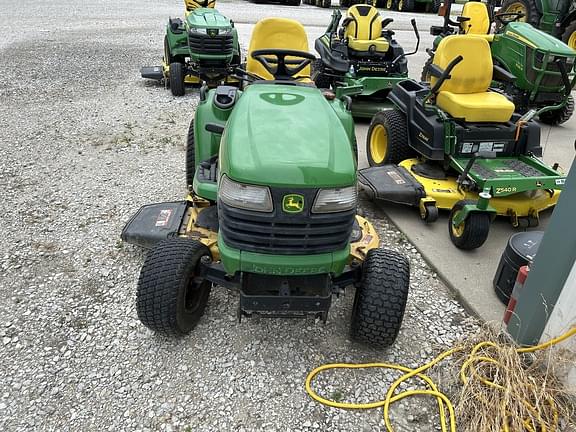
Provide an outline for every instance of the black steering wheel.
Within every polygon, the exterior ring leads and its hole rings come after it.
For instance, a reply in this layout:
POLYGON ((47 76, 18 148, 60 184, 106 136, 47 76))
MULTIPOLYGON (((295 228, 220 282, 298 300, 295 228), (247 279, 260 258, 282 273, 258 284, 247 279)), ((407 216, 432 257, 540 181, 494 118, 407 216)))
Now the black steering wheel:
POLYGON ((295 75, 301 71, 315 59, 314 55, 307 52, 287 49, 271 49, 264 49, 256 50, 251 53, 252 58, 260 62, 267 71, 277 80, 288 80, 293 79, 295 75))
POLYGON ((503 27, 512 22, 515 22, 524 17, 525 17, 525 13, 513 12, 501 12, 503 13, 498 13, 494 14, 494 17, 503 27), (512 17, 510 18, 503 18, 505 17, 512 17))

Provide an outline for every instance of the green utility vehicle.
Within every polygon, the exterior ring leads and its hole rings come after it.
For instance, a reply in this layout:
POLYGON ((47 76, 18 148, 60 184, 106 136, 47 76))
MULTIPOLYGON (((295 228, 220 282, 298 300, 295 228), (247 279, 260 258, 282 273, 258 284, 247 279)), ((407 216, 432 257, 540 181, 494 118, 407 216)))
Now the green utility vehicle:
POLYGON ((230 76, 240 64, 241 57, 237 33, 233 21, 220 14, 214 7, 214 1, 197 1, 187 0, 186 16, 184 20, 178 19, 169 19, 164 40, 164 54, 162 66, 144 67, 140 70, 143 78, 158 80, 164 80, 170 87, 173 96, 183 96, 185 92, 185 84, 200 84, 205 81, 210 88, 224 82, 231 82, 230 76))
MULTIPOLYGON (((531 111, 522 116, 515 113, 515 106, 503 95, 489 89, 494 73, 512 82, 516 78, 493 62, 489 44, 484 38, 464 35, 449 35, 441 40, 429 69, 431 84, 407 80, 399 83, 389 95, 395 109, 379 112, 373 119, 369 128, 366 147, 370 168, 358 171, 359 181, 373 198, 419 207, 421 218, 428 223, 437 220, 439 209, 449 210, 448 231, 455 247, 468 250, 480 247, 488 237, 491 220, 497 215, 508 217, 514 227, 538 226, 539 212, 555 205, 565 180, 563 175, 541 161, 540 128, 532 119, 539 112, 531 111)), ((567 82, 564 62, 557 62, 558 69, 567 82)))
POLYGON ((415 50, 407 54, 394 38, 394 32, 386 27, 394 20, 390 18, 381 18, 376 8, 369 5, 355 5, 348 9, 347 16, 340 25, 342 15, 339 9, 332 12, 332 19, 324 35, 316 40, 315 47, 321 58, 314 62, 313 79, 319 88, 332 88, 339 92, 349 92, 353 94, 352 112, 355 117, 371 118, 378 110, 390 105, 386 96, 396 84, 408 77, 407 57, 417 52, 420 40, 415 19, 411 21, 417 42, 415 50))
POLYGON ((560 39, 570 47, 576 50, 576 0, 504 0, 500 9, 500 13, 519 13, 523 15, 521 20, 531 24, 535 27, 560 39))
POLYGON ((310 63, 315 57, 308 52, 307 36, 301 24, 290 19, 268 18, 257 23, 254 29, 245 70, 240 77, 246 84, 244 91, 230 85, 201 90, 200 101, 188 135, 187 164, 190 192, 185 201, 144 206, 125 227, 121 237, 127 242, 153 248, 146 259, 139 278, 137 293, 137 312, 142 323, 155 331, 171 335, 181 335, 190 332, 203 314, 211 288, 217 285, 239 292, 238 318, 253 314, 282 317, 316 316, 325 321, 334 294, 342 293, 346 287, 356 286, 351 322, 351 337, 381 347, 394 342, 400 328, 409 288, 409 264, 405 257, 395 252, 378 248, 378 235, 367 220, 357 215, 356 156, 353 119, 347 107, 348 100, 317 89, 309 79, 310 63))
POLYGON ((442 39, 448 35, 456 33, 485 38, 490 44, 493 62, 515 77, 512 81, 503 78, 498 74, 494 76, 493 87, 506 94, 516 107, 516 111, 522 114, 532 109, 540 110, 539 120, 546 124, 557 125, 566 122, 574 113, 574 98, 570 93, 576 82, 576 72, 574 68, 576 52, 559 40, 535 28, 530 24, 516 21, 523 15, 516 12, 499 12, 495 14, 485 4, 478 1, 470 1, 465 4, 461 13, 456 22, 450 19, 451 0, 445 0, 444 26, 431 26, 431 34, 436 36, 432 50, 426 50, 431 56, 424 67, 422 74, 422 81, 429 80, 428 65, 432 63, 435 51, 442 39), (496 34, 489 34, 491 23, 491 16, 502 25, 496 34), (558 63, 562 63, 567 73, 566 77, 560 72, 558 63))

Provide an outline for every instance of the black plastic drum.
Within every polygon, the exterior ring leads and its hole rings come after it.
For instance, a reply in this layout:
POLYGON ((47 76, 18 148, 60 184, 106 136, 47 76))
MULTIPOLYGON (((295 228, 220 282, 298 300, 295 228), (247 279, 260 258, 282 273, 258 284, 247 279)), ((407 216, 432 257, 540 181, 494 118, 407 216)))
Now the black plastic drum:
POLYGON ((517 233, 511 236, 501 258, 495 275, 493 280, 493 284, 497 297, 506 305, 507 305, 515 283, 519 269, 533 260, 536 254, 544 233, 543 231, 530 231, 517 233))

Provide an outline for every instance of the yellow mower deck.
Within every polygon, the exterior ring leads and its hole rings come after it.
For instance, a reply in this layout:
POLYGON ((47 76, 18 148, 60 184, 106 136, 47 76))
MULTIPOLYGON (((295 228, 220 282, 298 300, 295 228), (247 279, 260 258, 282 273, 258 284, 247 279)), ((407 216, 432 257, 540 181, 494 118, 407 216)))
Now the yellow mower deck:
MULTIPOLYGON (((490 206, 496 210, 497 215, 510 217, 514 226, 518 225, 518 218, 525 217, 529 217, 538 218, 539 212, 555 206, 558 200, 560 193, 559 189, 551 192, 544 190, 536 190, 526 193, 522 193, 499 197, 495 197, 490 200, 490 206)), ((398 164, 407 170, 424 188, 426 196, 420 200, 420 206, 421 212, 426 203, 434 204, 440 209, 451 210, 459 200, 478 200, 478 193, 461 190, 458 186, 456 177, 449 177, 445 180, 433 179, 421 176, 415 173, 411 168, 419 163, 419 159, 408 159, 398 164)))

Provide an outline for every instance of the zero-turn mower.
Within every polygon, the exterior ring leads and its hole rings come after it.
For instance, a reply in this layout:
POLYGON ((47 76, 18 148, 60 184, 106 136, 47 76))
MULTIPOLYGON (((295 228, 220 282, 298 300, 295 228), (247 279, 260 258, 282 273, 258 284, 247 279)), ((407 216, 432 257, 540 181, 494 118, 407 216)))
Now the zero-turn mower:
MULTIPOLYGON (((514 113, 514 104, 501 94, 488 90, 494 74, 512 80, 516 79, 497 65, 493 65, 489 43, 481 38, 459 35, 444 37, 438 46, 433 61, 428 70, 432 77, 430 85, 409 80, 399 83, 392 91, 389 97, 395 106, 393 110, 382 111, 373 118, 369 128, 366 146, 370 167, 359 171, 359 182, 372 198, 411 205, 419 208, 421 219, 431 223, 437 219, 439 209, 450 210, 449 232, 452 242, 461 249, 472 249, 480 247, 488 236, 491 220, 497 215, 508 216, 514 226, 529 227, 538 225, 540 211, 555 206, 566 177, 541 162, 540 127, 531 118, 539 113, 533 110, 522 116, 514 113)), ((565 65, 558 61, 559 71, 566 77, 565 65)))
POLYGON ((394 38, 394 32, 386 28, 394 20, 390 18, 381 18, 376 8, 369 5, 355 5, 348 9, 347 16, 340 25, 342 15, 340 10, 334 10, 331 21, 324 35, 315 41, 315 47, 321 58, 314 62, 313 77, 317 86, 321 88, 357 88, 361 90, 353 99, 352 111, 354 116, 370 118, 379 110, 389 105, 386 98, 391 89, 399 82, 408 77, 407 56, 416 53, 420 40, 415 20, 411 21, 417 41, 416 50, 407 54, 394 38))
POLYGON ((552 125, 562 124, 570 118, 574 111, 574 98, 570 93, 576 82, 576 71, 574 66, 576 59, 576 51, 554 37, 535 28, 530 24, 517 21, 524 15, 516 12, 493 13, 493 8, 488 8, 486 4, 478 1, 465 2, 461 15, 457 17, 457 21, 451 21, 450 14, 452 0, 445 0, 443 9, 444 17, 444 26, 431 26, 431 34, 437 36, 432 49, 427 51, 431 57, 424 67, 421 80, 429 80, 427 65, 431 63, 437 46, 445 36, 456 33, 485 38, 490 44, 493 62, 515 76, 515 80, 502 80, 499 75, 494 77, 493 88, 507 95, 514 104, 517 112, 523 114, 533 109, 549 107, 538 116, 541 122, 552 125), (568 87, 558 67, 558 62, 562 62, 572 83, 568 87), (491 16, 501 25, 496 34, 490 34, 491 16))
POLYGON ((224 82, 230 83, 235 81, 229 78, 241 61, 241 57, 237 33, 233 21, 220 14, 214 7, 216 0, 185 0, 185 19, 169 19, 164 40, 164 54, 162 66, 145 67, 141 68, 141 74, 143 78, 158 80, 164 80, 170 87, 173 96, 183 96, 185 92, 185 84, 200 84, 205 81, 210 88, 224 82))
POLYGON ((291 19, 269 18, 255 24, 245 71, 239 71, 246 87, 221 86, 210 90, 204 85, 200 92, 200 102, 188 134, 187 159, 189 194, 184 201, 148 205, 140 209, 123 230, 122 237, 126 242, 152 248, 141 271, 137 291, 137 312, 142 323, 157 332, 180 335, 190 332, 203 314, 211 288, 218 285, 239 292, 238 318, 253 314, 282 317, 316 316, 325 321, 334 294, 342 293, 346 287, 356 286, 350 333, 354 339, 378 346, 387 346, 394 341, 400 328, 409 289, 409 263, 404 256, 396 252, 378 248, 379 238, 371 223, 357 215, 356 155, 353 119, 349 110, 349 98, 317 89, 309 77, 313 55, 308 52, 307 36, 301 24, 291 19))

